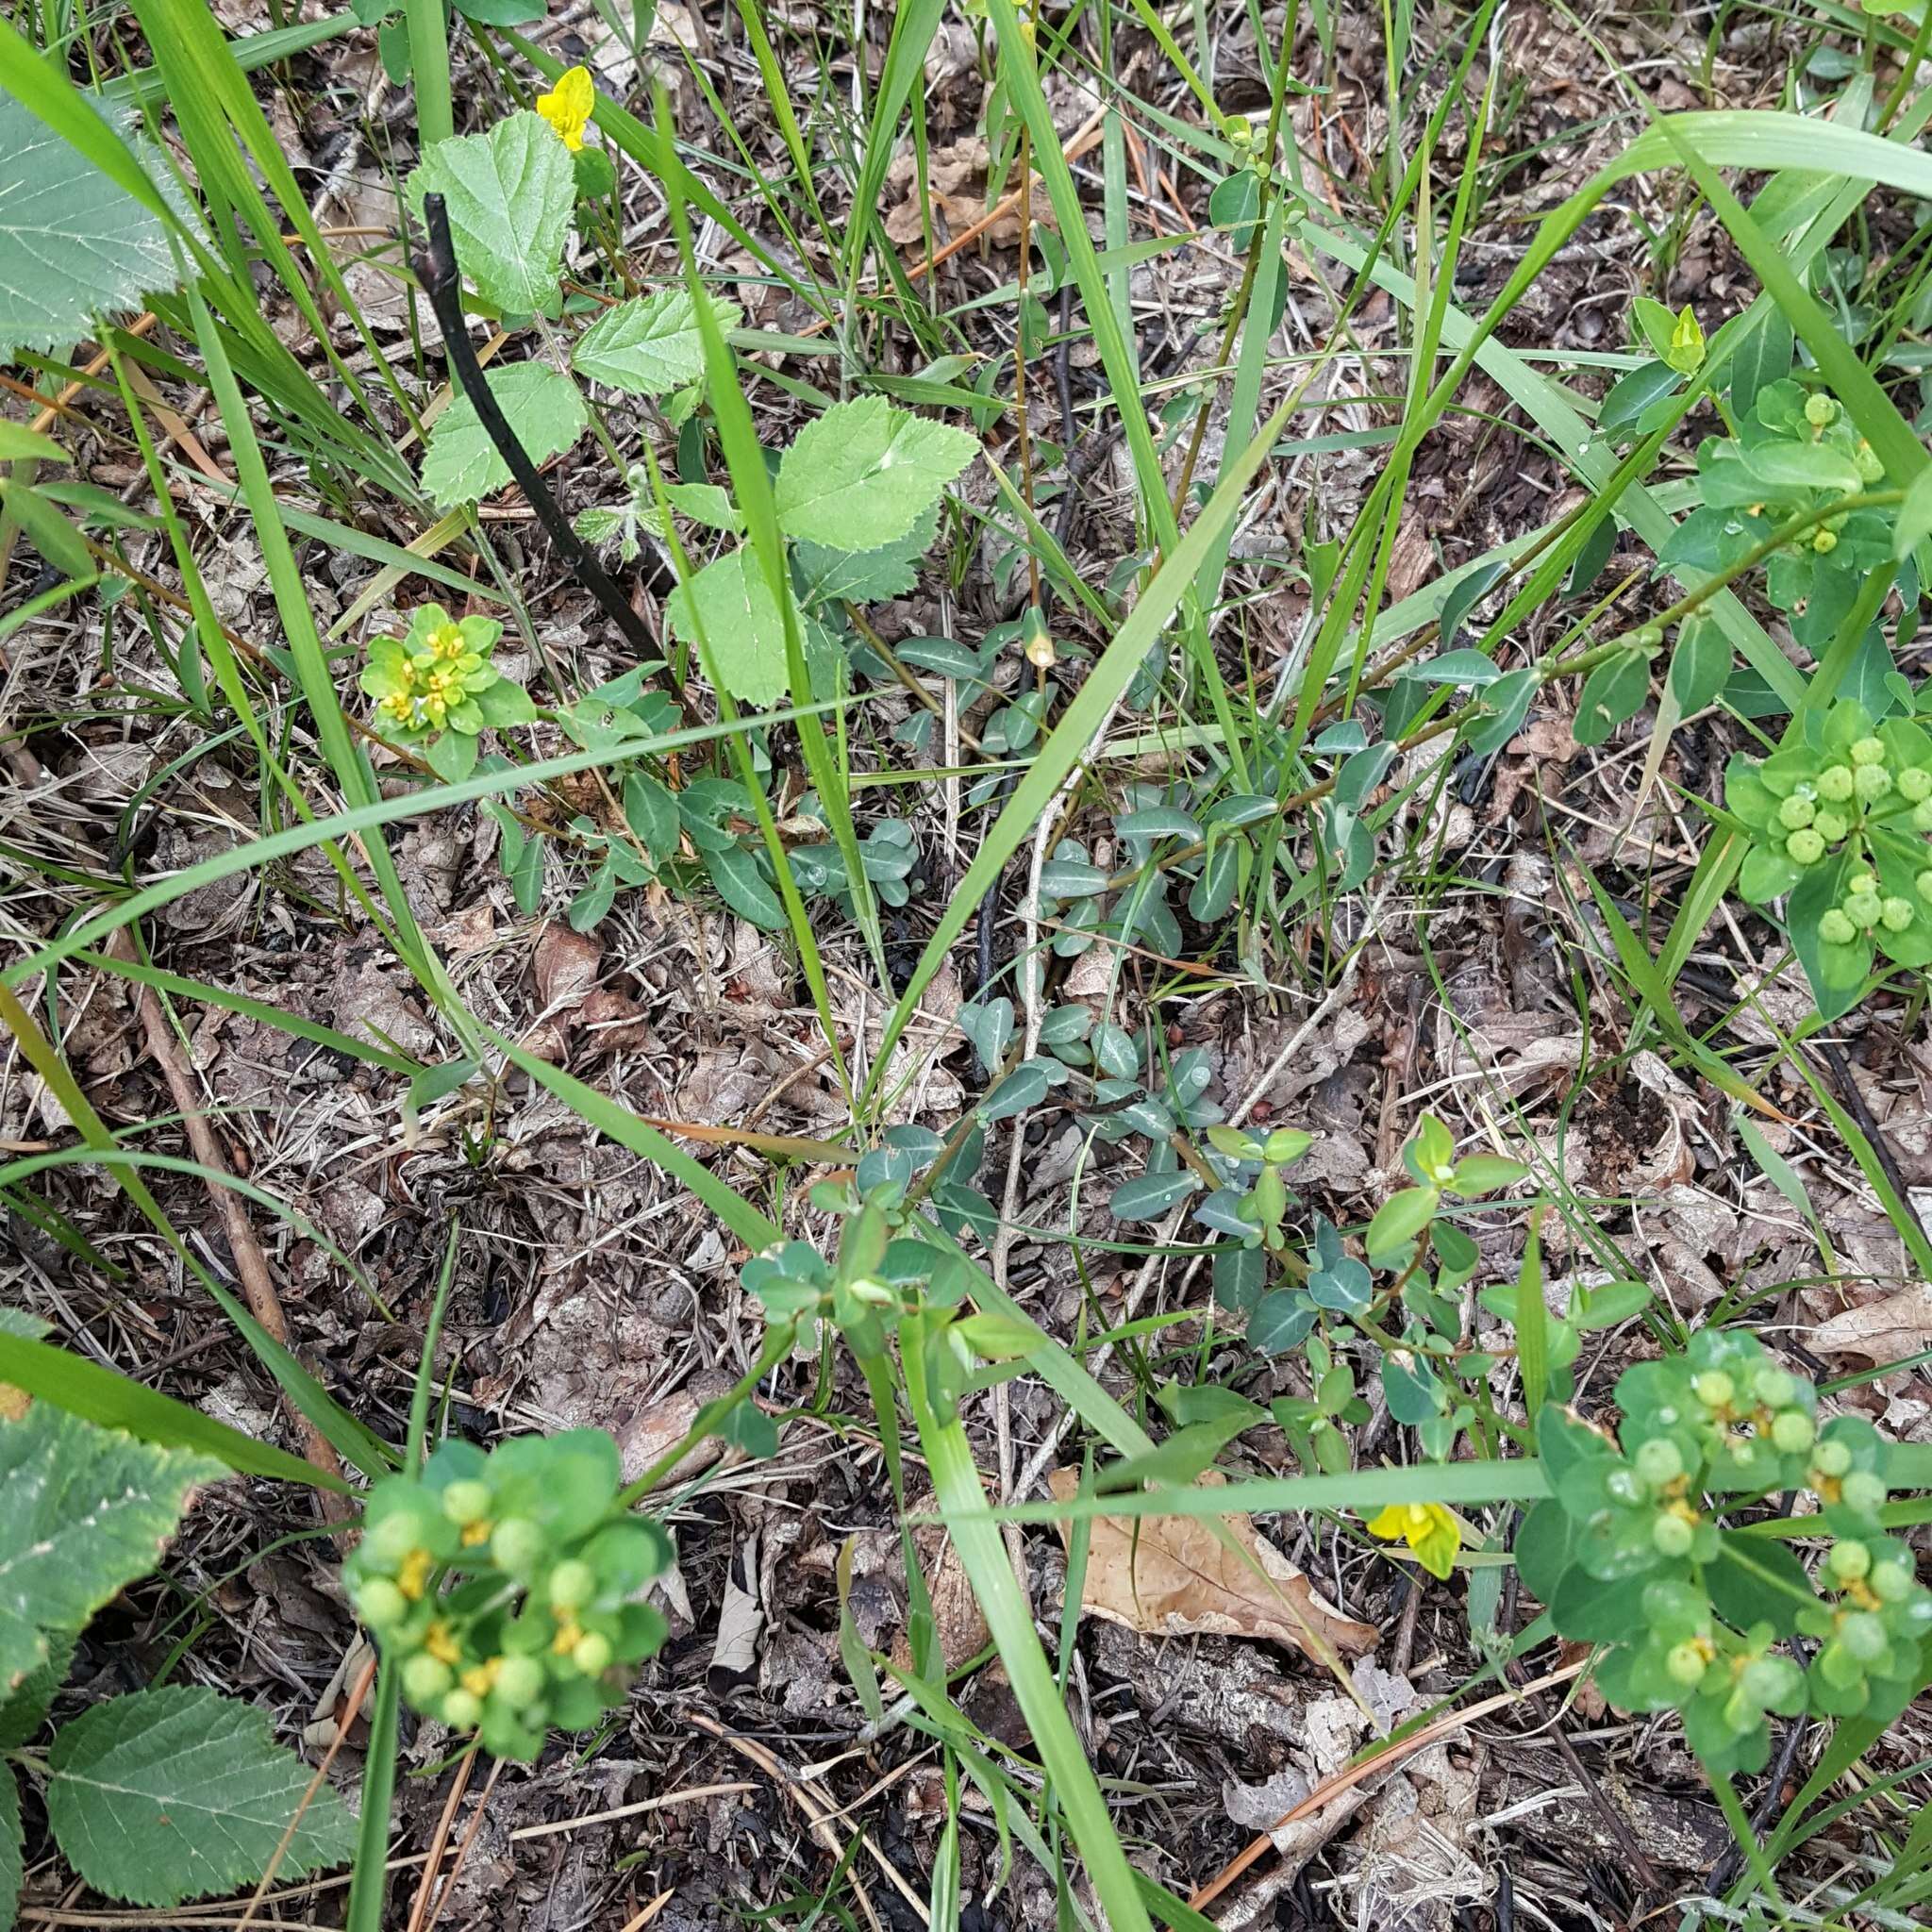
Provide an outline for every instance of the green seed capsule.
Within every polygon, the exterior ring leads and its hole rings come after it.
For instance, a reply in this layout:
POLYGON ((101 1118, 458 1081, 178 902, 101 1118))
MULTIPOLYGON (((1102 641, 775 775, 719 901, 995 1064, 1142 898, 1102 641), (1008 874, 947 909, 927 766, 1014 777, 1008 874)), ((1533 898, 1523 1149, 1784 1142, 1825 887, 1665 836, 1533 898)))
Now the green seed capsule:
POLYGON ((1915 915, 1911 903, 1902 896, 1894 895, 1884 898, 1881 908, 1881 923, 1888 931, 1902 932, 1910 925, 1915 915))
POLYGON ((1875 736, 1867 736, 1857 741, 1850 749, 1850 758, 1855 767, 1865 768, 1882 765, 1886 758, 1886 747, 1883 741, 1875 736))
POLYGON ((1727 1408, 1736 1397, 1736 1388, 1733 1379, 1725 1371, 1712 1370, 1698 1374, 1692 1384, 1693 1391, 1704 1406, 1711 1409, 1727 1408))
POLYGON ((577 1641, 571 1653, 572 1660, 586 1676, 597 1676, 609 1668, 613 1657, 613 1647, 606 1637, 594 1631, 588 1632, 577 1641))
POLYGON ((492 1691, 510 1708, 519 1711, 535 1702, 543 1690, 544 1673, 541 1665, 535 1657, 523 1655, 508 1655, 500 1660, 492 1691))
POLYGON ((1897 1604, 1908 1597, 1916 1585, 1909 1561, 1888 1560, 1874 1567, 1868 1579, 1868 1588, 1885 1604, 1897 1604))
POLYGON ((379 1632, 397 1624, 408 1614, 408 1603, 395 1584, 385 1578, 375 1577, 365 1581, 355 1592, 355 1605, 363 1622, 372 1629, 379 1632))
POLYGON ((510 1576, 525 1577, 538 1567, 547 1551, 547 1540, 537 1524, 525 1518, 510 1517, 498 1524, 491 1539, 491 1553, 494 1563, 510 1576))
POLYGON ((548 1600, 553 1607, 562 1610, 575 1609, 589 1602, 595 1591, 596 1578, 590 1565, 578 1559, 570 1559, 557 1565, 551 1574, 548 1588, 548 1600))
POLYGON ((1651 1535, 1654 1547, 1663 1556, 1674 1558, 1688 1556, 1694 1541, 1695 1531, 1691 1524, 1674 1513, 1659 1514, 1653 1524, 1651 1535))
POLYGON ((1852 797, 1856 783, 1850 765, 1838 764, 1827 767, 1820 773, 1817 782, 1819 795, 1831 802, 1844 802, 1852 797))
POLYGON ((1932 772, 1912 765, 1902 770, 1897 776, 1898 791, 1907 803, 1917 805, 1932 797, 1932 772))
POLYGON ((414 1513, 399 1511, 384 1517, 369 1533, 365 1545, 372 1559, 387 1567, 398 1565, 422 1542, 422 1522, 414 1513))
POLYGON ((1795 793, 1780 801, 1777 815, 1780 823, 1787 830, 1796 830, 1810 824, 1816 814, 1816 808, 1810 796, 1795 793))
POLYGON ((1804 407, 1804 412, 1807 422, 1815 428, 1827 427, 1835 419, 1838 412, 1836 402, 1829 396, 1821 392, 1814 392, 1807 397, 1804 407))
POLYGON ((1828 809, 1817 812, 1812 826, 1828 844, 1836 842, 1845 837, 1849 827, 1848 822, 1842 813, 1828 809))
POLYGON ((1842 945, 1851 943, 1857 937, 1857 930, 1849 917, 1837 908, 1831 908, 1820 916, 1818 928, 1821 939, 1827 943, 1842 945))
POLYGON ((1873 1514, 1883 1507, 1889 1493, 1887 1486, 1881 1478, 1870 1472, 1855 1471, 1842 1478, 1841 1498, 1847 1507, 1862 1514, 1873 1514))
POLYGON ((1665 1661, 1666 1673, 1674 1683, 1687 1688, 1699 1682, 1707 1669, 1707 1660, 1703 1651, 1697 1643, 1688 1641, 1675 1645, 1668 1652, 1665 1661))
POLYGON ((1826 1568, 1830 1574, 1841 1584, 1857 1580, 1866 1576, 1873 1567, 1870 1551, 1863 1542, 1844 1539, 1834 1544, 1826 1558, 1826 1568))
POLYGON ((1640 1443, 1634 1457, 1637 1473, 1649 1485, 1660 1487, 1677 1479, 1684 1472, 1683 1458, 1676 1445, 1667 1438, 1657 1438, 1640 1443))
POLYGON ((1796 1377, 1781 1368, 1768 1366, 1758 1369, 1753 1378, 1753 1390, 1758 1401, 1774 1411, 1788 1407, 1797 1394, 1799 1386, 1796 1377))
POLYGON ((1812 827, 1804 827, 1790 834, 1786 842, 1787 855, 1795 862, 1804 866, 1814 864, 1824 856, 1825 848, 1824 838, 1812 827))
POLYGON ((1827 1439, 1820 1441, 1813 1457, 1813 1467, 1818 1474, 1827 1478, 1842 1478, 1852 1468, 1852 1453, 1848 1445, 1840 1440, 1827 1439))
POLYGON ((1811 539, 1811 546, 1817 555, 1827 555, 1834 551, 1838 544, 1838 536, 1828 528, 1821 528, 1816 530, 1811 539))
POLYGON ((471 1691, 459 1688, 451 1691, 443 1698, 440 1709, 441 1718, 451 1729, 467 1730, 474 1728, 481 1720, 483 1713, 482 1700, 471 1691))
POLYGON ((1868 931, 1879 924, 1883 910, 1882 901, 1876 893, 1867 892, 1854 894, 1845 901, 1842 909, 1856 926, 1868 931))
POLYGON ((420 1708, 432 1708, 455 1682, 450 1666, 425 1653, 420 1652, 408 1658, 403 1667, 403 1686, 412 1705, 420 1708))
POLYGON ((1861 440, 1854 458, 1861 480, 1867 486, 1883 480, 1886 473, 1884 461, 1868 442, 1861 440))
POLYGON ((1890 774, 1883 766, 1865 766, 1858 769, 1855 780, 1855 789, 1858 798, 1869 804, 1887 796, 1892 791, 1893 781, 1890 774))
POLYGON ((488 1517, 492 1499, 488 1485, 478 1479, 464 1479, 451 1483, 442 1492, 441 1503, 443 1514, 455 1524, 465 1527, 488 1517))
POLYGON ((1789 1455, 1801 1454, 1809 1448, 1815 1439, 1815 1424, 1807 1414, 1798 1409, 1785 1409, 1774 1418, 1771 1427, 1771 1439, 1778 1453, 1789 1455))

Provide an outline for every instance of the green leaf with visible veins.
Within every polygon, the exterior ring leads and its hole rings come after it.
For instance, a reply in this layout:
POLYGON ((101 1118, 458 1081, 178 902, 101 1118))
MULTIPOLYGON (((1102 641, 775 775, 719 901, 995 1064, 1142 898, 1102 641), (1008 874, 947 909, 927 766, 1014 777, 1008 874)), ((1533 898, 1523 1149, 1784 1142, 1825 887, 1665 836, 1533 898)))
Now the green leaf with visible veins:
POLYGON ((756 557, 747 545, 712 561, 671 595, 665 609, 672 634, 698 653, 700 625, 717 675, 738 702, 752 707, 771 706, 786 693, 789 685, 783 616, 756 557))
MULTIPOLYGON (((540 463, 574 444, 589 425, 584 398, 571 378, 541 362, 526 361, 490 371, 485 379, 507 422, 533 462, 540 463)), ((423 486, 440 507, 447 508, 480 500, 510 481, 510 470, 495 448, 469 398, 458 396, 430 431, 422 476, 423 486)))
POLYGON ((140 1906, 169 1907, 258 1880, 287 1832, 291 1834, 277 1870, 290 1877, 349 1860, 355 1850, 356 1821, 325 1780, 303 1808, 312 1773, 298 1757, 276 1743, 266 1714, 201 1686, 175 1686, 108 1699, 60 1729, 48 1754, 46 1799, 50 1826, 69 1864, 91 1887, 140 1906))
POLYGON ((570 154, 550 125, 532 111, 510 114, 484 134, 452 137, 434 145, 408 178, 407 197, 420 220, 425 192, 442 193, 460 270, 485 300, 508 314, 553 313, 558 306, 561 257, 575 200, 575 172, 570 154))
POLYGON ((161 220, 83 158, 17 100, 0 92, 0 361, 22 350, 64 350, 92 332, 93 317, 133 309, 146 292, 175 289, 178 277, 161 220))
POLYGON ((906 535, 977 453, 977 441, 964 431, 894 408, 881 397, 869 396, 831 407, 801 431, 783 455, 774 490, 780 525, 787 533, 833 549, 857 553, 877 549, 906 535))
MULTIPOLYGON (((704 354, 695 304, 688 289, 674 286, 650 296, 631 299, 607 311, 578 341, 572 357, 578 374, 633 395, 653 397, 697 379, 704 374, 704 354)), ((741 308, 726 299, 710 297, 710 308, 722 333, 737 328, 742 320, 741 308)))
POLYGON ((868 603, 906 594, 915 587, 918 562, 930 547, 937 534, 938 508, 936 502, 917 520, 911 530, 895 541, 872 550, 852 553, 801 541, 794 550, 805 599, 810 603, 868 603))
POLYGON ((151 1571, 176 1524, 189 1488, 225 1474, 220 1465, 200 1456, 160 1448, 81 1421, 44 1402, 35 1402, 23 1421, 0 1424, 0 1697, 10 1693, 51 1655, 48 1632, 76 1633, 99 1607, 128 1583, 151 1571))

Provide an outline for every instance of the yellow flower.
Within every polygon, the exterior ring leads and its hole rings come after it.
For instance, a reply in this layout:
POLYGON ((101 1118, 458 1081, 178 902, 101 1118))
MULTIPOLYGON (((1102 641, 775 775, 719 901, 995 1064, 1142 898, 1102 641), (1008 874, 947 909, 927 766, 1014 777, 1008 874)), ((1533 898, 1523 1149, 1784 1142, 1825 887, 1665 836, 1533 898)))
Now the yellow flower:
POLYGON ((1384 1540, 1405 1541, 1426 1571, 1441 1579, 1449 1576, 1460 1543, 1460 1526, 1455 1516, 1442 1505, 1431 1503, 1388 1506, 1365 1525, 1371 1534, 1384 1540))
POLYGON ((550 124, 570 152, 575 153, 583 147, 585 130, 591 118, 595 98, 592 81, 587 68, 578 66, 568 69, 559 76, 554 91, 539 96, 535 105, 540 115, 550 124))

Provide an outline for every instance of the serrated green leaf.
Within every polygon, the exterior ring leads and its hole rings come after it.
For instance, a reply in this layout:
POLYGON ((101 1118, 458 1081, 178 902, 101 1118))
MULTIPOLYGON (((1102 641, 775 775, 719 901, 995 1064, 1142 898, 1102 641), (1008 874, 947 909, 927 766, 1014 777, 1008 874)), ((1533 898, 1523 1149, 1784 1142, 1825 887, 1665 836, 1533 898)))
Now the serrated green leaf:
POLYGON ((134 308, 145 293, 175 289, 177 274, 160 218, 98 170, 11 95, 0 92, 0 361, 24 349, 63 350, 91 332, 94 317, 134 308))
POLYGON ((789 534, 831 548, 859 552, 876 549, 905 536, 977 454, 977 441, 966 432, 896 408, 881 397, 868 396, 834 406, 805 427, 784 453, 775 486, 775 504, 781 527, 789 534))
MULTIPOLYGON (((704 374, 704 353, 694 300, 681 285, 630 300, 607 311, 577 341, 572 360, 579 375, 636 396, 657 396, 697 379, 704 374)), ((743 313, 737 304, 716 296, 708 298, 721 333, 740 326, 743 313)))
POLYGON ((0 1517, 0 1693, 10 1692, 52 1654, 48 1632, 74 1632, 124 1586, 151 1570, 176 1524, 189 1488, 223 1474, 222 1466, 201 1456, 159 1449, 115 1431, 99 1429, 41 1401, 21 1421, 0 1424, 0 1489, 7 1500, 0 1517))
POLYGON ((449 138, 432 146, 408 181, 408 198, 420 219, 425 192, 443 194, 460 269, 483 299, 508 314, 551 313, 557 306, 562 252, 576 195, 571 155, 550 126, 533 111, 511 114, 485 133, 449 138))
POLYGON ((708 563, 667 600, 666 616, 673 636, 699 652, 699 626, 716 675, 739 703, 757 708, 774 705, 787 692, 788 681, 783 617, 758 558, 746 545, 708 563))
POLYGON ((332 1788, 324 1781, 290 1830, 310 1783, 311 1772, 294 1754, 275 1743, 267 1715, 201 1686, 175 1686, 108 1699, 60 1729, 48 1754, 46 1797, 50 1826, 70 1866, 92 1887, 142 1907, 168 1907, 256 1881, 290 1832, 278 1871, 291 1878, 344 1862, 354 1854, 355 1821, 332 1788))
POLYGON ((939 509, 935 501, 902 538, 879 548, 855 553, 800 541, 793 548, 802 596, 810 603, 869 603, 908 593, 915 587, 918 563, 937 536, 939 509))
MULTIPOLYGON (((71 1667, 75 1640, 63 1634, 51 1642, 49 1657, 27 1675, 9 1695, 0 1699, 0 1752, 11 1750, 30 1741, 42 1725, 54 1700, 71 1667)), ((6 1924, 4 1913, 0 1913, 0 1926, 6 1924)))
MULTIPOLYGON (((541 362, 526 361, 490 371, 485 379, 508 424, 534 462, 541 462, 574 445, 589 425, 585 402, 572 379, 541 362)), ((509 469, 491 442, 470 399, 458 396, 430 430, 422 478, 424 488, 441 508, 452 508, 480 500, 511 481, 509 469)))

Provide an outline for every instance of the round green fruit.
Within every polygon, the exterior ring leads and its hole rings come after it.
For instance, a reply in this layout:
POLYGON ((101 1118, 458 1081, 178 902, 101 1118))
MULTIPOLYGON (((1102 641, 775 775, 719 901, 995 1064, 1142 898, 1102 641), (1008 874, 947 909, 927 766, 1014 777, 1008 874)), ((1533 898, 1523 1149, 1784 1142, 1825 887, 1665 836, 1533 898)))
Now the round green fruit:
POLYGON ((1851 799, 1856 787, 1852 768, 1847 765, 1831 765, 1821 772, 1816 782, 1819 794, 1828 801, 1840 803, 1851 799))
POLYGON ((1855 925, 1867 931, 1876 926, 1882 918, 1883 908, 1882 899, 1874 892, 1854 893, 1843 904, 1842 910, 1855 925))
POLYGON ((1910 925, 1915 916, 1914 908, 1908 900, 1898 894, 1885 897, 1881 905, 1880 922, 1889 932, 1903 932, 1910 925))
POLYGON ((1637 1474, 1650 1486, 1660 1487, 1675 1480, 1684 1474, 1683 1458, 1675 1444, 1668 1439, 1657 1438, 1639 1444, 1634 1459, 1637 1474))
POLYGON ((371 1529, 364 1544, 371 1559, 386 1567, 393 1567, 404 1561, 423 1541, 423 1526, 420 1519, 413 1511, 400 1510, 387 1515, 371 1529))
POLYGON ((1868 1587, 1880 1601, 1887 1604, 1895 1604, 1905 1601, 1916 1586, 1910 1560, 1889 1559, 1874 1565, 1868 1579, 1868 1587))
POLYGON ((1689 1555, 1695 1538, 1695 1529, 1691 1523, 1674 1512, 1657 1515, 1652 1525, 1651 1535, 1654 1547, 1666 1557, 1678 1558, 1689 1555))
POLYGON ((597 1676, 609 1668, 615 1653, 608 1639, 595 1631, 586 1633, 578 1639, 571 1653, 572 1661, 586 1676, 597 1676))
POLYGON ((380 1576, 364 1581, 355 1592, 356 1607, 364 1624, 379 1632, 393 1626, 408 1614, 408 1602, 394 1583, 380 1576))
POLYGON ((573 1610, 588 1603, 595 1592, 596 1583, 595 1574, 589 1564, 579 1559, 567 1559, 555 1567, 550 1575, 547 1591, 549 1604, 558 1610, 573 1610))
POLYGON ((1886 756, 1886 747, 1883 741, 1875 736, 1867 736, 1857 741, 1850 748, 1850 758, 1854 767, 1868 768, 1883 765, 1886 756))
POLYGON ((1757 1371, 1753 1379, 1753 1391, 1759 1402, 1773 1410, 1782 1409, 1790 1405, 1797 1394, 1799 1386, 1797 1378, 1789 1372, 1775 1366, 1765 1366, 1757 1371))
POLYGON ((1828 1554, 1825 1567, 1832 1577, 1841 1584, 1856 1581, 1866 1576, 1872 1569, 1871 1554, 1865 1543, 1846 1539, 1836 1543, 1828 1554))
POLYGON ((1815 1438, 1815 1424, 1810 1417, 1800 1409, 1785 1409, 1774 1418, 1771 1427, 1771 1438, 1774 1445, 1780 1454, 1789 1455, 1802 1454, 1810 1447, 1815 1438))
POLYGON ((1932 773, 1921 767, 1911 766, 1904 769, 1897 775, 1898 790, 1907 802, 1915 805, 1922 803, 1932 797, 1932 773))
POLYGON ((1811 545, 1816 555, 1827 555, 1836 550, 1839 541, 1837 535, 1827 527, 1816 530, 1811 540, 1811 545))
POLYGON ((543 1666, 534 1657, 508 1654, 500 1660, 492 1690, 509 1708, 521 1711, 534 1703, 541 1693, 544 1683, 543 1666))
POLYGON ((1707 1661, 1704 1652, 1696 1642, 1687 1641, 1674 1646, 1667 1654, 1665 1660, 1665 1672, 1674 1683, 1687 1688, 1696 1685, 1705 1674, 1707 1661))
POLYGON ((1697 1375, 1692 1384, 1693 1391, 1701 1403, 1708 1409, 1724 1409, 1730 1406, 1736 1396, 1736 1386, 1730 1374, 1723 1370, 1709 1370, 1697 1375))
POLYGON ((1805 400, 1804 412, 1807 422, 1815 428, 1826 427, 1835 420, 1838 410, 1834 399, 1822 392, 1813 392, 1805 400))
POLYGON ((482 1700, 473 1692, 459 1688, 450 1691, 442 1700, 440 1709, 441 1718, 451 1729, 467 1730, 474 1728, 481 1720, 483 1713, 482 1700))
POLYGON ((1875 802, 1891 792, 1893 783, 1891 774, 1881 766, 1860 767, 1855 778, 1855 789, 1858 798, 1868 803, 1875 802))
POLYGON ((1825 846, 1824 839, 1815 828, 1804 827, 1791 833, 1786 841, 1787 855, 1800 866, 1808 866, 1816 863, 1824 856, 1825 846))
POLYGON ((489 1515, 492 1497, 487 1484, 475 1479, 461 1479, 448 1485, 441 1493, 442 1513, 456 1525, 464 1527, 483 1520, 489 1515))
POLYGON ((491 1558, 501 1570, 515 1577, 525 1577, 539 1566, 547 1549, 547 1541, 539 1525, 527 1518, 510 1517, 499 1523, 492 1533, 490 1545, 491 1558))
POLYGON ((1816 814, 1816 807, 1811 797, 1802 793, 1794 793, 1780 802, 1777 814, 1780 824, 1788 830, 1795 830, 1810 825, 1816 814))
POLYGON ((1827 843, 1834 843, 1845 837, 1849 828, 1848 822, 1841 813, 1831 810, 1818 812, 1813 822, 1813 827, 1827 843))
POLYGON ((420 1652, 408 1658, 403 1667, 403 1687, 412 1705, 422 1708, 431 1707, 450 1690, 454 1680, 452 1671, 448 1665, 424 1652, 420 1652))
POLYGON ((1869 1472, 1854 1471, 1842 1479, 1840 1494, 1842 1500, 1847 1507, 1862 1514, 1875 1513, 1883 1506, 1889 1493, 1887 1486, 1880 1477, 1869 1472))
POLYGON ((1831 908, 1820 916, 1818 926, 1820 938, 1826 943, 1838 945, 1850 944, 1857 937, 1857 929, 1848 916, 1840 908, 1831 908))
POLYGON ((1840 1478, 1845 1476, 1852 1467, 1852 1452, 1847 1444, 1836 1439, 1827 1439, 1820 1441, 1813 1457, 1813 1467, 1819 1474, 1827 1478, 1840 1478))

